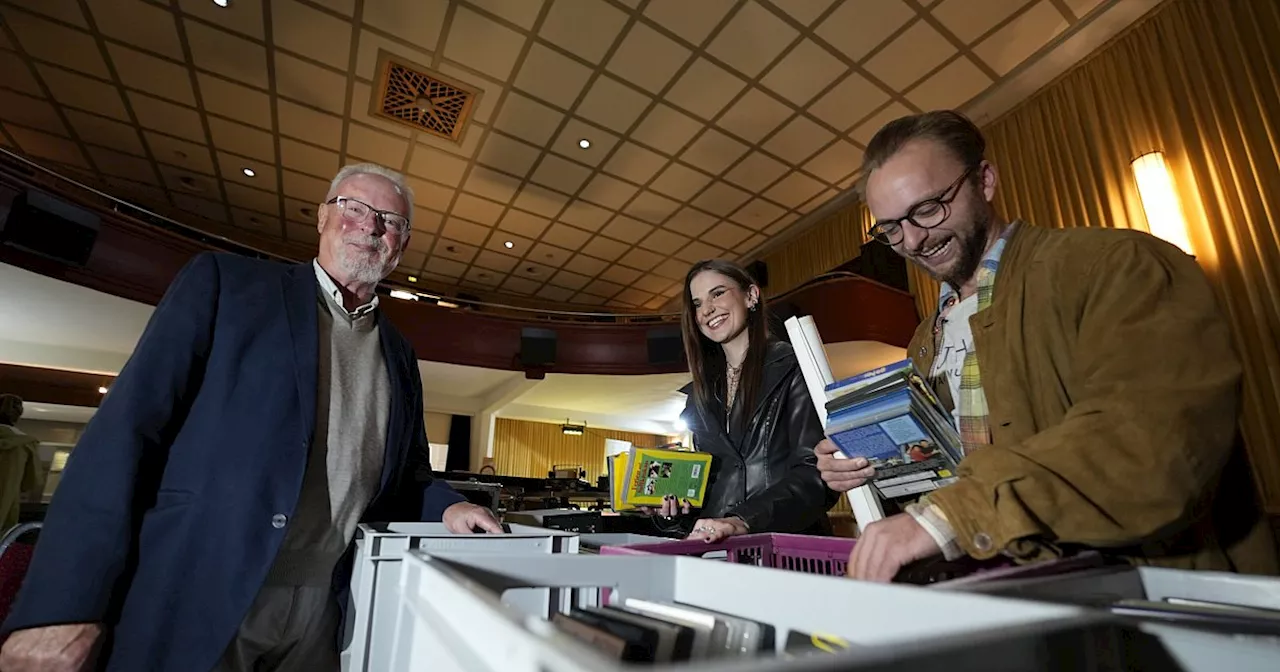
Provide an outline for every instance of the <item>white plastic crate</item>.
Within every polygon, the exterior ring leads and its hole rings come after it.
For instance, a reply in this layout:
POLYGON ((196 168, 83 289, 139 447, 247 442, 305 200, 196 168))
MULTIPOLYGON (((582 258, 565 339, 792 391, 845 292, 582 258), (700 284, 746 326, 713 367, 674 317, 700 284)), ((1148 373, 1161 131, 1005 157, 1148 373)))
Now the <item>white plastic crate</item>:
POLYGON ((343 649, 340 657, 343 672, 381 672, 387 669, 393 633, 397 616, 401 566, 406 552, 416 549, 484 554, 577 553, 578 535, 553 530, 514 524, 509 526, 510 534, 453 534, 441 523, 391 523, 384 525, 363 524, 358 527, 355 540, 355 557, 343 636, 343 649))
POLYGON ((1217 572, 1180 570, 1150 567, 1106 566, 1060 574, 1020 576, 1016 572, 1007 576, 995 571, 992 578, 976 575, 961 581, 938 583, 935 588, 1096 608, 1106 611, 1118 604, 1120 614, 1147 622, 1190 624, 1220 632, 1231 632, 1269 637, 1280 653, 1280 578, 1217 572), (1224 604, 1263 610, 1255 613, 1232 609, 1222 610, 1224 604), (1193 609, 1195 613, 1179 615, 1164 610, 1193 609))
MULTIPOLYGON (((673 556, 465 556, 435 553, 410 553, 402 575, 402 608, 390 671, 427 670, 438 672, 450 670, 521 672, 596 672, 625 669, 562 633, 544 620, 550 614, 511 604, 502 594, 515 587, 559 588, 546 602, 560 607, 597 603, 600 588, 608 588, 615 596, 680 602, 773 624, 781 641, 790 630, 837 635, 860 645, 918 642, 923 631, 938 636, 1065 618, 1085 613, 1078 608, 879 584, 673 556)), ((774 669, 784 661, 733 661, 734 669, 774 669)), ((698 669, 711 669, 704 660, 698 669)))
POLYGON ((598 554, 601 547, 606 546, 612 546, 669 542, 677 539, 631 533, 586 533, 579 535, 579 552, 585 554, 598 554))
MULTIPOLYGON (((1152 567, 1110 566, 1058 575, 983 581, 981 574, 973 577, 974 581, 955 584, 953 589, 974 592, 1047 601, 1102 606, 1120 599, 1140 599, 1159 601, 1175 598, 1280 610, 1280 578, 1219 572, 1178 570, 1152 567)), ((948 584, 938 584, 938 588, 947 588, 948 584)))
POLYGON ((1269 645, 1172 627, 1124 625, 1083 608, 900 585, 887 585, 671 556, 484 556, 414 551, 406 558, 402 578, 401 610, 389 672, 623 672, 628 669, 547 623, 548 605, 594 604, 602 586, 623 597, 680 602, 770 623, 783 643, 791 630, 842 637, 854 645, 836 661, 827 656, 805 658, 765 657, 653 666, 667 672, 691 670, 750 672, 819 670, 903 670, 930 669, 995 671, 1037 669, 1112 670, 1134 665, 1141 669, 1180 669, 1189 672, 1275 672, 1276 649, 1269 645), (548 597, 531 610, 529 601, 511 604, 510 589, 545 589, 548 597))

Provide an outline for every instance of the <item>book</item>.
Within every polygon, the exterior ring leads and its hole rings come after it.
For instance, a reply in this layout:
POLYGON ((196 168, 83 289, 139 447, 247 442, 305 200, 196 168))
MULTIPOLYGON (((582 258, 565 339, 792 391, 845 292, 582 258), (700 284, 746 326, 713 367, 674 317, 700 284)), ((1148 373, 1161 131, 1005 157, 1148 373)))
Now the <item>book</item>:
MULTIPOLYGON (((827 418, 828 387, 840 384, 835 381, 819 334, 810 316, 790 318, 784 322, 788 336, 798 360, 802 375, 820 421, 825 425, 827 418)), ((846 492, 856 523, 860 530, 865 530, 868 525, 883 518, 884 514, 877 495, 870 486, 864 485, 846 492)), ((844 453, 836 453, 839 458, 844 453)))
POLYGON ((707 453, 666 449, 634 447, 629 451, 619 453, 610 458, 607 463, 610 479, 611 507, 616 511, 630 510, 641 506, 660 507, 666 496, 672 496, 681 501, 687 500, 692 507, 701 507, 705 496, 712 456, 707 453))
POLYGON ((951 418, 926 380, 909 358, 835 383, 826 388, 828 416, 825 425, 826 434, 840 449, 845 457, 864 457, 876 470, 872 485, 880 496, 886 499, 911 498, 954 482, 956 478, 956 467, 963 457, 960 440, 951 418))

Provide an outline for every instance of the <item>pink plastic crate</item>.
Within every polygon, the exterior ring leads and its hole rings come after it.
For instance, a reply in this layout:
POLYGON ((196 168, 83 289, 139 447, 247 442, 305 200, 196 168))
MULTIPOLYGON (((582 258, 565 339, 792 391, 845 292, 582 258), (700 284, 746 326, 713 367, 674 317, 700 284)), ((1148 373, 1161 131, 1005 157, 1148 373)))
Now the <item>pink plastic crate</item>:
POLYGON ((711 544, 696 540, 653 543, 636 545, 604 546, 600 548, 600 555, 668 555, 705 556, 712 553, 726 553, 725 561, 822 575, 843 576, 856 540, 847 538, 775 533, 763 533, 732 537, 722 542, 711 544))

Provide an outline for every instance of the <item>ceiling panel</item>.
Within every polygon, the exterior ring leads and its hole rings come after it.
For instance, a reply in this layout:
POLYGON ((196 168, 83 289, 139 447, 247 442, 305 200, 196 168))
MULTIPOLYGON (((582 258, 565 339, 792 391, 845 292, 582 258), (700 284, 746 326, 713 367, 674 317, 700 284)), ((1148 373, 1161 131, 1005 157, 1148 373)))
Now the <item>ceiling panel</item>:
POLYGON ((5 142, 42 162, 86 173, 84 178, 164 212, 188 213, 191 224, 221 235, 273 238, 301 255, 315 242, 315 209, 341 165, 369 159, 404 172, 415 193, 414 235, 400 267, 441 292, 454 288, 554 302, 651 310, 677 295, 688 263, 717 256, 745 260, 856 182, 864 147, 879 126, 903 114, 969 104, 1097 15, 1120 0, 985 0, 981 12, 965 0, 466 0, 422 2, 414 0, 236 0, 224 9, 207 0, 8 0, 0 4, 0 110, 5 142), (371 115, 380 84, 379 59, 388 54, 477 90, 467 122, 456 141, 371 115))

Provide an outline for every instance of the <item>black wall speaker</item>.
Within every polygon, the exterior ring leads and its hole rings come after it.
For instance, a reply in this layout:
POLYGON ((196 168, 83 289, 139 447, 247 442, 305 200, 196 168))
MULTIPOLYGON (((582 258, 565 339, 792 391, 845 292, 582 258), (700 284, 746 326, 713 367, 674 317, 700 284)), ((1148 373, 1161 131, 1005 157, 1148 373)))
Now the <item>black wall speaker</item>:
POLYGON ((749 265, 746 269, 756 282, 761 289, 767 288, 769 281, 767 264, 762 260, 756 260, 749 265))
POLYGON ((527 327, 521 329, 520 361, 523 366, 534 367, 542 367, 556 364, 557 339, 556 332, 550 329, 527 327))
POLYGON ((909 291, 906 263, 905 259, 894 252, 890 247, 875 241, 870 241, 862 246, 860 255, 855 262, 858 267, 855 271, 868 278, 886 285, 905 291, 909 291))
POLYGON ((16 195, 8 205, 8 211, 0 222, 0 243, 55 260, 84 267, 90 257, 100 228, 100 218, 89 211, 69 204, 39 190, 28 190, 16 195))
POLYGON ((683 361, 685 356, 680 327, 672 325, 647 329, 648 363, 652 365, 676 364, 683 361))

